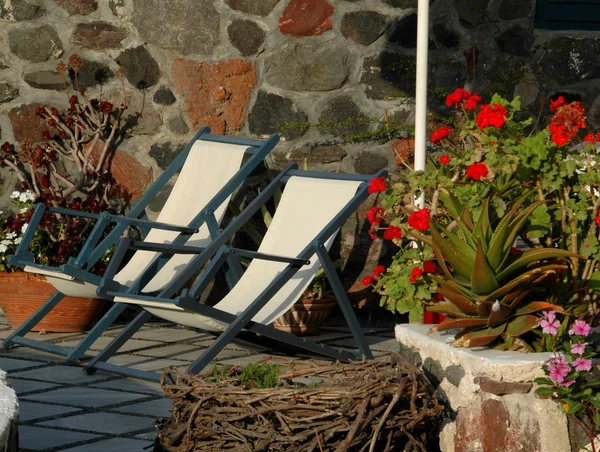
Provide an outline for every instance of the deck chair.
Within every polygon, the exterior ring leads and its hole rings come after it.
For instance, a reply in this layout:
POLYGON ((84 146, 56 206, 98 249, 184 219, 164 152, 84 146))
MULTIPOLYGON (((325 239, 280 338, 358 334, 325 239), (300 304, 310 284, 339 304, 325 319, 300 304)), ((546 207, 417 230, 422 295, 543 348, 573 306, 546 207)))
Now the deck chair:
POLYGON ((383 171, 374 176, 299 171, 292 164, 276 177, 212 243, 202 250, 189 247, 134 242, 128 239, 121 240, 99 290, 119 302, 140 305, 144 310, 88 364, 84 371, 90 375, 98 369, 154 381, 160 379, 158 374, 115 365, 106 361, 153 315, 186 326, 218 334, 214 342, 187 370, 192 373, 198 373, 207 365, 243 330, 304 350, 336 359, 347 360, 363 356, 371 360, 372 355, 328 253, 330 247, 340 227, 368 196, 368 183, 371 178, 386 175, 383 171), (355 339, 358 351, 342 350, 275 329, 269 325, 289 309, 298 299, 310 283, 321 265, 324 269, 339 305, 355 339), (166 284, 155 276, 140 291, 124 287, 111 277, 118 265, 118 260, 130 249, 160 252, 177 256, 180 252, 197 254, 181 273, 166 284), (226 245, 229 239, 285 182, 285 187, 273 219, 257 252, 233 248, 226 245), (229 256, 252 258, 250 265, 237 283, 221 301, 212 308, 197 300, 229 256), (202 269, 200 276, 188 290, 186 284, 202 269))
MULTIPOLYGON (((280 139, 275 135, 266 140, 258 140, 212 135, 209 128, 202 128, 170 165, 147 190, 124 217, 105 214, 98 215, 37 204, 21 244, 10 260, 11 264, 20 266, 26 271, 44 275, 57 291, 21 326, 14 331, 2 344, 5 349, 17 344, 64 356, 69 364, 78 361, 100 335, 112 324, 128 305, 116 303, 73 349, 23 337, 58 304, 65 295, 94 298, 107 298, 97 294, 96 290, 101 281, 99 276, 92 274, 89 270, 122 235, 129 226, 137 226, 148 231, 143 240, 155 243, 179 245, 186 243, 198 247, 206 247, 219 232, 219 226, 232 194, 264 159, 280 139), (79 255, 58 268, 35 264, 28 247, 45 212, 52 212, 92 219, 96 222, 79 255), (145 209, 170 179, 180 172, 171 192, 156 221, 145 220, 145 209), (112 231, 104 238, 106 226, 114 224, 112 231), (243 163, 245 154, 251 156, 243 163)), ((160 259, 160 252, 140 251, 135 253, 129 262, 113 276, 123 286, 132 286, 142 273, 167 282, 178 274, 194 256, 180 255, 168 260, 160 259)), ((238 263, 231 260, 228 269, 228 282, 233 285, 242 271, 238 263)))

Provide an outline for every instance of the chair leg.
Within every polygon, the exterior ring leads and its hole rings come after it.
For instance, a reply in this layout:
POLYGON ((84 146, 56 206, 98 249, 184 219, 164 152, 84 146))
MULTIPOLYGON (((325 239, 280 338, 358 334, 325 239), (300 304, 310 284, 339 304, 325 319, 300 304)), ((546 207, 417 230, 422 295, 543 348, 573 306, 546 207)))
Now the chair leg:
POLYGON ((364 357, 368 359, 373 359, 373 355, 368 344, 348 298, 340 280, 326 248, 321 243, 315 247, 316 253, 325 272, 332 289, 335 295, 342 312, 355 340, 359 350, 364 357))
POLYGON ((104 315, 78 344, 78 345, 74 347, 66 357, 66 362, 69 364, 75 364, 89 348, 117 318, 127 307, 127 305, 123 303, 114 303, 110 310, 104 315))
POLYGON ((98 369, 94 366, 99 362, 105 362, 117 352, 121 346, 135 334, 153 315, 147 311, 143 310, 134 320, 130 322, 126 328, 109 343, 97 356, 92 359, 88 365, 84 368, 84 372, 89 375, 93 375, 98 369))
POLYGON ((41 307, 10 335, 2 342, 2 348, 7 349, 14 345, 13 339, 17 337, 23 337, 45 317, 63 298, 65 295, 59 291, 55 291, 41 307))

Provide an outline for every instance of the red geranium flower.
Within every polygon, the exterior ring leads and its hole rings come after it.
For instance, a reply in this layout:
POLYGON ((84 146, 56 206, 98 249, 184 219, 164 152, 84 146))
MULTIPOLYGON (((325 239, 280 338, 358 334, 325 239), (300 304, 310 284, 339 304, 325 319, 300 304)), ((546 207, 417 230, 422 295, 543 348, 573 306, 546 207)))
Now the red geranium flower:
POLYGON ((368 275, 363 278, 362 283, 364 286, 368 286, 373 282, 374 278, 372 275, 368 275))
POLYGON ((389 226, 385 231, 383 237, 384 239, 388 240, 401 239, 402 237, 402 231, 399 227, 395 226, 389 226))
POLYGON ((429 212, 426 208, 417 211, 413 211, 409 216, 408 221, 409 226, 419 231, 425 231, 429 229, 429 212))
POLYGON ((564 99, 559 103, 560 98, 555 102, 551 104, 551 109, 554 108, 555 114, 551 119, 551 122, 548 128, 551 133, 551 140, 560 147, 566 144, 577 136, 579 129, 586 127, 584 112, 580 102, 572 102, 568 104, 564 104, 564 99))
POLYGON ((374 277, 378 277, 379 276, 385 272, 385 267, 382 265, 380 265, 374 268, 373 275, 374 277))
POLYGON ((368 189, 368 191, 370 194, 378 192, 384 192, 387 188, 386 182, 385 181, 385 177, 380 177, 376 178, 373 178, 370 182, 368 189))
POLYGON ((453 130, 445 126, 444 126, 439 129, 433 132, 431 139, 431 142, 435 144, 435 143, 439 143, 442 139, 448 137, 449 135, 452 131, 453 130))
POLYGON ((465 100, 464 107, 468 110, 473 110, 477 107, 477 102, 481 101, 481 97, 477 94, 474 94, 465 100))
POLYGON ((409 278, 410 282, 412 283, 416 282, 417 279, 421 277, 423 273, 423 269, 422 269, 419 267, 414 267, 409 278))
POLYGON ((447 155, 442 155, 439 160, 442 165, 447 165, 450 161, 450 157, 447 155))
POLYGON ((600 225, 600 213, 596 218, 595 220, 599 227, 600 225))
POLYGON ((490 106, 488 105, 483 105, 479 113, 476 118, 476 123, 482 131, 485 127, 491 126, 497 128, 503 127, 506 117, 507 119, 507 111, 505 107, 499 104, 494 104, 490 106))
POLYGON ((433 262, 429 261, 424 261, 423 264, 423 269, 425 273, 438 273, 441 271, 440 270, 433 262))
POLYGON ((553 101, 551 99, 550 104, 550 108, 551 112, 555 112, 557 109, 559 107, 565 104, 565 100, 563 96, 559 96, 558 98, 553 101))
POLYGON ((467 169, 466 173, 466 177, 470 178, 474 180, 480 180, 487 177, 489 172, 487 167, 484 163, 478 162, 480 163, 474 163, 467 169))
POLYGON ((384 209, 380 207, 374 206, 367 212, 366 217, 367 221, 371 224, 374 225, 379 225, 383 218, 384 213, 384 209))

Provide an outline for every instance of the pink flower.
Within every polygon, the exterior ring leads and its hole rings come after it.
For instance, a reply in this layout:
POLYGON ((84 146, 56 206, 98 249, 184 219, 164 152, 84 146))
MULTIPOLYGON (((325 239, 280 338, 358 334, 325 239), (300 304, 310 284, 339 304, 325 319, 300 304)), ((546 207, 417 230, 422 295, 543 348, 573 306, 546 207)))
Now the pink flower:
POLYGON ((571 370, 569 364, 564 361, 564 357, 556 357, 553 362, 548 365, 549 378, 556 383, 562 383, 571 370))
POLYGON ((570 335, 575 335, 586 336, 590 333, 591 329, 590 325, 585 322, 586 321, 580 320, 576 320, 574 323, 573 327, 569 332, 570 335))
POLYGON ((575 383, 575 380, 567 380, 569 381, 565 381, 561 383, 560 382, 560 386, 564 387, 568 387, 575 383))
POLYGON ((576 371, 587 371, 591 370, 592 364, 592 359, 577 358, 572 363, 576 371))
POLYGON ((552 335, 556 335, 561 325, 559 321, 556 318, 556 311, 552 310, 552 311, 543 312, 543 316, 540 322, 540 326, 542 327, 543 333, 552 335))
POLYGON ((579 355, 583 355, 585 351, 585 346, 588 345, 588 342, 584 342, 586 343, 576 344, 572 344, 571 349, 571 353, 579 355))

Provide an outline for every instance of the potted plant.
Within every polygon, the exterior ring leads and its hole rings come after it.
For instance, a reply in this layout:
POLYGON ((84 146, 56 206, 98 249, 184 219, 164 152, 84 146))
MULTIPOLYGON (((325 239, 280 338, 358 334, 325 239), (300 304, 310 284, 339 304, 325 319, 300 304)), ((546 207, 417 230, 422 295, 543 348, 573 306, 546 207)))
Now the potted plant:
MULTIPOLYGON (((47 122, 48 128, 40 138, 40 143, 23 142, 18 147, 6 142, 0 146, 0 167, 7 168, 16 174, 19 180, 19 187, 11 196, 17 207, 15 212, 0 213, 0 305, 12 326, 16 327, 26 319, 54 292, 54 288, 42 277, 24 272, 8 263, 7 258, 17 247, 32 215, 34 202, 43 202, 53 206, 96 213, 107 212, 121 215, 130 203, 130 195, 112 179, 110 160, 116 149, 116 142, 122 135, 121 120, 126 104, 116 108, 109 102, 88 98, 78 85, 78 74, 83 61, 76 55, 69 57, 69 65, 74 75, 75 92, 70 92, 67 77, 68 68, 63 62, 59 63, 56 70, 63 75, 69 107, 63 111, 53 107, 38 107, 37 114, 47 122)), ((70 257, 78 254, 93 223, 89 220, 52 213, 46 213, 35 235, 30 247, 36 263, 60 267, 70 257)), ((103 301, 88 299, 72 299, 60 304, 36 326, 37 330, 70 332, 83 330, 99 312, 103 301)), ((93 270, 102 275, 105 261, 97 262, 93 270)))
MULTIPOLYGON (((304 292, 298 301, 284 314, 273 322, 273 326, 280 330, 293 333, 299 336, 312 336, 320 334, 320 327, 324 321, 328 318, 333 308, 338 304, 329 287, 324 269, 320 268, 310 285, 304 292)), ((341 260, 336 262, 336 266, 341 265, 341 260)))

